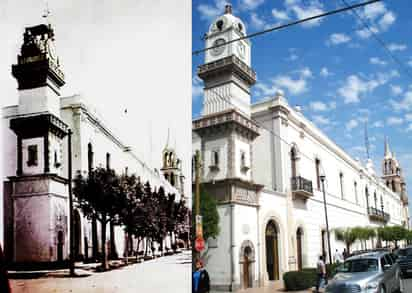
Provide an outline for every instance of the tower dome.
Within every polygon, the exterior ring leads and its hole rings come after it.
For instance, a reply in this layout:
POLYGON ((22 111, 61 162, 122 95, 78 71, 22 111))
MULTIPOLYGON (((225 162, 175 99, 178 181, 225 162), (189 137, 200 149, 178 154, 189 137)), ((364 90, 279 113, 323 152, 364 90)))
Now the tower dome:
POLYGON ((232 28, 242 35, 246 35, 246 29, 245 25, 240 18, 237 17, 232 14, 232 6, 229 4, 225 6, 225 13, 214 21, 212 23, 209 28, 209 35, 212 34, 221 32, 232 28))

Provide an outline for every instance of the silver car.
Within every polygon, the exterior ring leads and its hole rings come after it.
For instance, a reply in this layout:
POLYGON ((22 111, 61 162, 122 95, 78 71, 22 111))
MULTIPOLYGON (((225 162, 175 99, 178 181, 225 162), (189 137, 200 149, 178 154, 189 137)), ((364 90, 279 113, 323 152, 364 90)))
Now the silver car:
POLYGON ((337 268, 337 273, 327 286, 325 292, 332 293, 344 293, 348 292, 353 293, 357 292, 368 293, 390 293, 400 291, 400 271, 399 266, 394 258, 389 252, 380 252, 375 252, 367 253, 351 257, 345 260, 345 262, 337 268))

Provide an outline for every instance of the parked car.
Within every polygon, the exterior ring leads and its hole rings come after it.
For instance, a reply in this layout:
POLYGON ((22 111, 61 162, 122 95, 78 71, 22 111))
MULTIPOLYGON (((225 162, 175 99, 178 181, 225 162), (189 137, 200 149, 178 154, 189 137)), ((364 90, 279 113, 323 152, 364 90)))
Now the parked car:
POLYGON ((337 273, 326 288, 325 292, 332 293, 391 293, 400 290, 400 269, 398 264, 390 253, 386 251, 378 251, 357 255, 346 259, 344 263, 337 267, 337 273))
POLYGON ((397 260, 401 271, 401 275, 405 277, 412 275, 412 245, 408 247, 404 248, 397 251, 398 260, 397 260))

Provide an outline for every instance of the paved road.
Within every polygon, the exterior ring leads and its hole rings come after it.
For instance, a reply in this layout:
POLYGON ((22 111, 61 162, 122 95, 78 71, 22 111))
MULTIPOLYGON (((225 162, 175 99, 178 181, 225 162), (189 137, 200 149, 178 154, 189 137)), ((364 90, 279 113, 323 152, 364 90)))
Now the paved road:
POLYGON ((411 293, 412 291, 412 279, 410 278, 408 279, 404 279, 400 281, 402 281, 401 286, 401 288, 403 293, 411 293))
POLYGON ((11 280, 12 293, 67 293, 71 292, 80 293, 133 293, 139 292, 152 293, 191 293, 191 257, 190 252, 185 252, 181 254, 165 257, 139 264, 131 265, 120 269, 102 273, 94 273, 92 276, 79 278, 44 278, 25 280, 11 280))

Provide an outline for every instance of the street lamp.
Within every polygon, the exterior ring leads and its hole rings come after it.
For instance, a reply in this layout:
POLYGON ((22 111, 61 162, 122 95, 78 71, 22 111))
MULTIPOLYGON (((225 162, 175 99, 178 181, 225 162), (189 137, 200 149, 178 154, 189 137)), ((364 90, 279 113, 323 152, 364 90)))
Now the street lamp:
POLYGON ((69 234, 69 252, 70 250, 69 258, 69 262, 70 276, 75 276, 75 268, 74 241, 74 228, 73 209, 73 205, 72 182, 72 134, 73 134, 71 129, 69 129, 68 132, 68 179, 69 201, 69 223, 70 227, 69 234))
MULTIPOLYGON (((325 188, 325 184, 324 184, 326 176, 323 174, 319 176, 322 184, 323 194, 324 206, 325 214, 326 228, 328 245, 329 263, 332 264, 332 259, 330 241, 330 235, 328 219, 327 208, 326 199, 325 188)), ((322 240, 323 242, 323 239, 322 240)))

